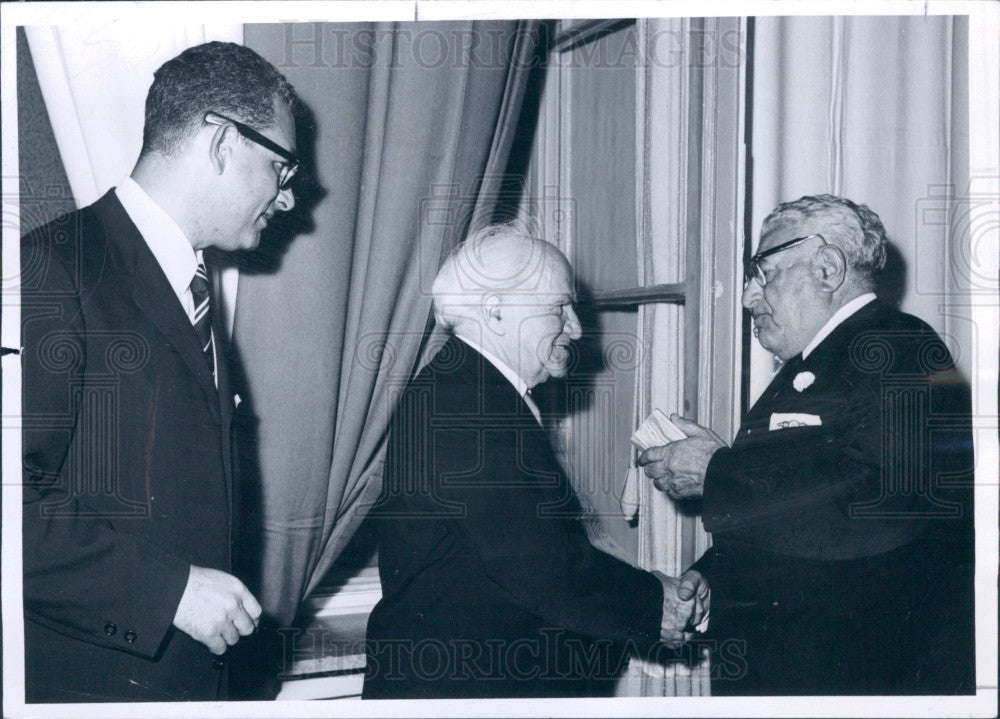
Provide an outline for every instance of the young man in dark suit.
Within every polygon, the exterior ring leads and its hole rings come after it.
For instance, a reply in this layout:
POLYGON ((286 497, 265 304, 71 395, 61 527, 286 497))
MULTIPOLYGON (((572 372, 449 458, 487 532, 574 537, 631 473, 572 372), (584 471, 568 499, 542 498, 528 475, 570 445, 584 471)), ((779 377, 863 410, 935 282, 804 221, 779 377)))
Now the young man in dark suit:
POLYGON ((262 608, 231 570, 232 494, 230 427, 235 401, 229 389, 224 332, 212 310, 211 279, 201 253, 211 247, 223 250, 252 249, 273 213, 291 209, 295 201, 288 183, 297 168, 292 86, 269 63, 244 46, 214 42, 189 49, 157 70, 147 98, 142 152, 130 177, 90 206, 48 224, 22 239, 24 507, 23 512, 26 701, 31 702, 201 700, 225 698, 225 650, 255 630, 262 608))
POLYGON ((436 319, 453 334, 428 365, 404 389, 391 427, 382 496, 369 515, 377 525, 382 598, 367 622, 368 658, 364 698, 524 697, 609 695, 627 659, 626 647, 649 653, 661 638, 675 645, 687 640, 707 609, 707 593, 697 582, 646 573, 592 547, 579 521, 577 500, 555 457, 530 389, 567 371, 571 344, 582 332, 573 307, 575 296, 569 263, 555 247, 507 225, 476 232, 446 260, 433 285, 436 319))
POLYGON ((886 254, 886 230, 873 210, 842 198, 822 194, 782 204, 764 220, 758 253, 750 260, 743 297, 760 343, 786 363, 748 413, 731 447, 697 423, 674 418, 690 438, 648 450, 640 459, 656 486, 675 498, 701 498, 705 528, 713 534, 713 546, 692 568, 708 579, 714 602, 708 633, 718 649, 712 684, 713 694, 954 694, 975 692, 971 409, 969 393, 942 341, 927 324, 882 302, 874 293, 886 254))

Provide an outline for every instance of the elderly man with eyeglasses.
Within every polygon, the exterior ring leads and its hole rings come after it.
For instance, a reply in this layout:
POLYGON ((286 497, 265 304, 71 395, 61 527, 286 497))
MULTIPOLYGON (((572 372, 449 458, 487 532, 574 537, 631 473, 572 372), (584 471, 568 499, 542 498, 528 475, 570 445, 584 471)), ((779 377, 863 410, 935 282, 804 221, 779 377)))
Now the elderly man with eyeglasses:
POLYGON ((875 295, 886 256, 886 232, 878 216, 866 206, 829 194, 783 203, 764 220, 758 252, 748 262, 742 304, 752 315, 756 339, 785 363, 746 416, 731 447, 711 431, 681 417, 672 417, 689 438, 649 450, 639 460, 657 488, 678 500, 697 499, 714 544, 691 569, 702 574, 712 591, 712 613, 706 638, 713 646, 712 694, 958 694, 975 692, 971 412, 969 393, 940 337, 925 323, 886 304, 875 295))
POLYGON ((232 571, 233 495, 230 426, 235 407, 228 379, 225 335, 212 304, 211 265, 204 262, 203 250, 252 250, 274 214, 295 206, 291 181, 297 169, 294 90, 276 69, 253 51, 237 44, 213 42, 190 48, 158 69, 146 100, 142 150, 131 175, 95 203, 28 234, 22 241, 25 691, 27 702, 214 700, 226 698, 226 650, 257 629, 262 607, 232 571))

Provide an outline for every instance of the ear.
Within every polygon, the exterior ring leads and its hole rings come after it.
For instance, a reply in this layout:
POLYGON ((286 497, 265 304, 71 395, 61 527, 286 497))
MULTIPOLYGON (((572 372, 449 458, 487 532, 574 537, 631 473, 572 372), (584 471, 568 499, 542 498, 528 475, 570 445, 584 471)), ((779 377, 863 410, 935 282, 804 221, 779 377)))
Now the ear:
POLYGON ((503 324, 502 319, 503 298, 499 293, 485 293, 482 297, 480 307, 480 312, 484 327, 488 328, 491 332, 499 336, 506 335, 506 328, 503 324))
POLYGON ((217 175, 221 175, 225 170, 227 163, 231 160, 232 154, 232 145, 237 139, 238 133, 232 125, 224 125, 217 127, 212 137, 209 149, 211 163, 217 175))
POLYGON ((847 266, 846 258, 842 250, 834 245, 826 245, 818 249, 814 266, 814 275, 820 284, 823 292, 833 293, 842 286, 846 278, 847 266))

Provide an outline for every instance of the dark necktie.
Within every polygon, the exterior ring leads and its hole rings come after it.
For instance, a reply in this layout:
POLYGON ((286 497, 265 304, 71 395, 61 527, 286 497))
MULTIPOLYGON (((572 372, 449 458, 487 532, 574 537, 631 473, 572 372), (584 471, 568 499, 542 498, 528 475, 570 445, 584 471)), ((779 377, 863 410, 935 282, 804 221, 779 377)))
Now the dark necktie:
POLYGON ((206 267, 200 262, 190 285, 194 307, 194 316, 193 325, 200 342, 204 355, 214 379, 215 362, 214 341, 211 326, 212 320, 208 277, 206 267))

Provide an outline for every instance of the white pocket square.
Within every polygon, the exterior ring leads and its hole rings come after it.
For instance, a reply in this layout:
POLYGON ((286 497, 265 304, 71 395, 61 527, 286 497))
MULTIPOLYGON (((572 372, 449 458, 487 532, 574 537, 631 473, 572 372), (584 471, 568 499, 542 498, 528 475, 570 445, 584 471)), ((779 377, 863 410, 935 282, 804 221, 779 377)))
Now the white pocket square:
POLYGON ((822 423, 820 416, 816 415, 800 413, 772 413, 770 419, 769 430, 771 431, 795 427, 812 426, 820 426, 822 423))

